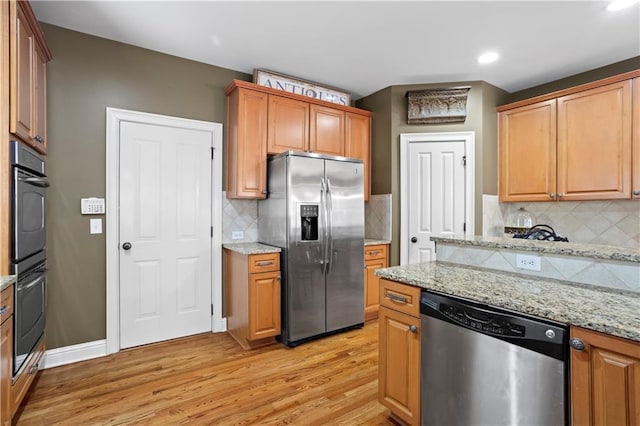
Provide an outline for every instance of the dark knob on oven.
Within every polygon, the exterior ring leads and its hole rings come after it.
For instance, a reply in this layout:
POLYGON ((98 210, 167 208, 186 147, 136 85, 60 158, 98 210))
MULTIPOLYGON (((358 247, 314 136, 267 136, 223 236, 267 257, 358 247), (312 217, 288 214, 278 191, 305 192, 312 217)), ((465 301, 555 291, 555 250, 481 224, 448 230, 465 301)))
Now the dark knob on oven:
POLYGON ((416 243, 418 241, 417 237, 413 236, 415 237, 412 237, 410 241, 413 243, 416 243))
POLYGON ((130 250, 132 246, 133 245, 129 242, 126 242, 122 244, 122 248, 125 250, 130 250))

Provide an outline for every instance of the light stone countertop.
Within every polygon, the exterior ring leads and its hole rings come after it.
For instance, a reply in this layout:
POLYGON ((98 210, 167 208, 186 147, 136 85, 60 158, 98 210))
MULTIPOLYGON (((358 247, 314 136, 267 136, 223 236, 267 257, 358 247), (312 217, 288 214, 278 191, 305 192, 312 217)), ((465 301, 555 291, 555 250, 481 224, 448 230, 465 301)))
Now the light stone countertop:
POLYGON ((372 245, 386 244, 390 244, 392 242, 388 240, 377 239, 365 238, 364 243, 365 246, 372 245))
POLYGON ((430 290, 436 292, 456 296, 489 305, 589 329, 640 342, 640 293, 609 289, 588 285, 521 275, 510 273, 469 267, 461 265, 441 262, 427 262, 423 263, 375 270, 377 276, 430 290))
POLYGON ((274 253, 281 252, 281 249, 278 247, 268 245, 260 243, 252 242, 254 243, 226 243, 222 245, 224 249, 225 248, 246 255, 261 254, 274 253))
POLYGON ((431 237, 431 240, 437 243, 484 247, 489 248, 528 251, 550 254, 557 254, 608 260, 623 261, 640 263, 640 248, 635 249, 631 248, 601 245, 553 241, 546 241, 511 238, 485 237, 462 238, 454 237, 431 237))
POLYGON ((14 284, 16 280, 16 276, 14 275, 9 275, 5 276, 0 276, 0 291, 1 291, 8 287, 12 284, 14 284))

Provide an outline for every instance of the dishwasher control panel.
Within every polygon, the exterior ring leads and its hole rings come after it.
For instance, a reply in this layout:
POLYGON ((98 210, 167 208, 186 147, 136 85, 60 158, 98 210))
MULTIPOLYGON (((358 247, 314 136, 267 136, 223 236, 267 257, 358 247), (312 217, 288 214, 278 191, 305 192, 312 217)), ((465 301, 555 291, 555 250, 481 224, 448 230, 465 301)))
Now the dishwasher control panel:
POLYGON ((524 337, 526 333, 526 327, 506 321, 499 317, 489 315, 476 311, 470 313, 461 308, 444 304, 440 304, 440 311, 447 317, 458 323, 470 328, 485 332, 485 333, 516 337, 524 337))

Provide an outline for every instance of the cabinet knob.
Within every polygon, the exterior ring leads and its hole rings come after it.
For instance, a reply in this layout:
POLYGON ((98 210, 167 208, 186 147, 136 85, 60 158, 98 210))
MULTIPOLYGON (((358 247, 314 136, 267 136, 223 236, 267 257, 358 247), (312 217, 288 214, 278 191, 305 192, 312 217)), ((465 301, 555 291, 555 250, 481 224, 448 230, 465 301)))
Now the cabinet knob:
POLYGON ((549 193, 549 197, 553 199, 555 198, 555 193, 549 193))
POLYGON ((269 192, 265 189, 261 191, 261 193, 266 195, 266 194, 269 192))
POLYGON ((417 327, 414 325, 410 325, 409 327, 409 331, 413 333, 416 333, 417 331, 417 327))
POLYGON ((640 196, 640 189, 634 189, 633 191, 633 195, 636 196, 640 196))
POLYGON ((584 350, 586 347, 584 343, 581 339, 577 338, 574 338, 570 339, 569 344, 573 349, 579 352, 584 350))
POLYGON ((563 193, 559 193, 557 194, 558 198, 562 198, 563 197, 563 193))
POLYGON ((0 315, 1 315, 7 312, 8 309, 6 305, 5 305, 0 308, 0 315))

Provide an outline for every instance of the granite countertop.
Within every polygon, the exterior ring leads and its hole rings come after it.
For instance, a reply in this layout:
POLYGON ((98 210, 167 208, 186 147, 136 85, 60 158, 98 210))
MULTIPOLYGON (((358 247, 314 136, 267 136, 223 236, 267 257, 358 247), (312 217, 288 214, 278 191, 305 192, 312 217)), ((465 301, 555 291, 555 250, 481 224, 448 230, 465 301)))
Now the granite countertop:
POLYGON ((16 276, 14 275, 9 275, 5 276, 0 276, 0 291, 1 291, 8 287, 12 284, 14 284, 16 280, 16 276))
POLYGON ((281 248, 277 247, 255 242, 250 243, 227 243, 223 244, 223 248, 231 250, 246 255, 259 254, 274 253, 281 252, 281 248))
POLYGON ((483 247, 500 249, 504 249, 528 251, 551 254, 568 255, 598 259, 622 261, 640 263, 640 248, 629 248, 603 245, 545 241, 513 238, 483 237, 461 238, 463 237, 431 237, 431 240, 440 243, 483 247))
POLYGON ((427 262, 418 264, 379 269, 374 272, 377 276, 445 294, 457 296, 489 305, 589 329, 640 342, 640 293, 605 288, 550 279, 546 279, 441 262, 427 262))
POLYGON ((364 244, 365 246, 372 245, 386 244, 390 244, 391 242, 390 240, 374 239, 369 238, 365 238, 364 240, 364 244))

